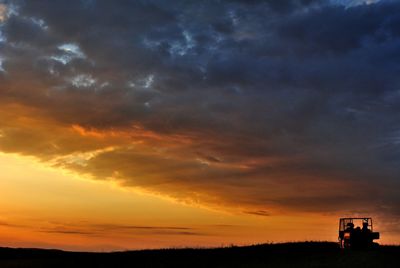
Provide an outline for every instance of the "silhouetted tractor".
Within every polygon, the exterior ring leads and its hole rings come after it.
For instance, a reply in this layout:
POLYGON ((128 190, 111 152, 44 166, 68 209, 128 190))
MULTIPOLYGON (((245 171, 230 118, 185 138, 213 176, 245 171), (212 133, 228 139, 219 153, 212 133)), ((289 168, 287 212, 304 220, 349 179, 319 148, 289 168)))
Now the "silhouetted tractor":
POLYGON ((373 241, 380 238, 379 232, 374 232, 373 227, 372 218, 364 217, 366 218, 341 218, 339 222, 339 239, 340 247, 347 249, 349 248, 354 249, 365 249, 374 248, 379 245, 373 241))

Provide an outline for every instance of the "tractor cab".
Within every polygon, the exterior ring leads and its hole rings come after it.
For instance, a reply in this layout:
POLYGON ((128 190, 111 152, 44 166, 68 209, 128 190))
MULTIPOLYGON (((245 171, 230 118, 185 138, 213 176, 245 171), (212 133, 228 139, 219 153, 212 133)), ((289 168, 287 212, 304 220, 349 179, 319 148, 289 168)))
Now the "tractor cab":
POLYGON ((364 217, 366 218, 341 218, 339 222, 339 239, 340 247, 342 248, 363 249, 376 247, 378 244, 372 241, 380 238, 379 232, 374 232, 372 218, 364 217))

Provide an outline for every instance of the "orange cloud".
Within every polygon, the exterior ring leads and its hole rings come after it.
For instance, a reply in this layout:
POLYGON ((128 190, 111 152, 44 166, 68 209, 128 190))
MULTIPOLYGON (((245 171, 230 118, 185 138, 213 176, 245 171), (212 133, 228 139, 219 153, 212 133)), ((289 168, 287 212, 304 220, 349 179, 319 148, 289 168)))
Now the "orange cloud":
POLYGON ((301 158, 242 156, 241 149, 226 147, 229 151, 224 152, 224 141, 218 138, 199 135, 165 134, 155 132, 138 125, 123 128, 103 129, 88 128, 75 124, 70 125, 58 122, 39 109, 17 104, 2 105, 0 113, 1 127, 0 147, 2 151, 35 156, 54 165, 81 173, 97 179, 112 179, 127 187, 139 187, 146 191, 168 196, 184 202, 204 204, 229 210, 238 206, 243 207, 242 211, 266 211, 273 214, 289 209, 293 211, 331 211, 346 210, 347 199, 362 204, 369 195, 376 195, 377 191, 365 184, 340 179, 340 175, 333 172, 330 178, 316 170, 313 175, 295 168, 305 160, 301 158), (217 158, 214 153, 219 153, 217 158))

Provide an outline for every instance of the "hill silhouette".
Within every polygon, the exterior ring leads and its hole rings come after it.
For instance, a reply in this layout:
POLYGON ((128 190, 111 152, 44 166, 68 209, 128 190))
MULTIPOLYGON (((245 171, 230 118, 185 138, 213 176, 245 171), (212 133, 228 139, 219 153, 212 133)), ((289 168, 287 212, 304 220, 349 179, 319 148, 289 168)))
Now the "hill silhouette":
POLYGON ((103 253, 69 252, 59 250, 27 249, 0 248, 0 268, 19 267, 23 268, 28 267, 137 267, 235 267, 397 267, 399 263, 400 247, 394 246, 383 246, 377 249, 367 251, 341 250, 336 243, 328 242, 304 242, 300 243, 266 244, 252 246, 205 249, 171 249, 149 250, 103 253))

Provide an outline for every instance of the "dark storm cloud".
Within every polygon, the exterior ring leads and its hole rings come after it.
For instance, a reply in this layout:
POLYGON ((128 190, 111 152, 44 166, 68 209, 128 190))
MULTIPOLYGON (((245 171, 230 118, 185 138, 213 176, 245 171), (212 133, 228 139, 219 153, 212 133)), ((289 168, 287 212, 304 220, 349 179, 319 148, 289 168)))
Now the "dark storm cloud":
POLYGON ((335 211, 354 210, 364 205, 374 212, 386 207, 386 213, 398 216, 400 162, 400 30, 400 3, 396 1, 382 1, 368 5, 364 4, 344 6, 323 1, 120 1, 88 1, 8 1, 5 18, 0 27, 0 60, 1 132, 0 145, 2 150, 34 155, 100 179, 116 178, 128 186, 137 186, 184 200, 196 202, 236 204, 252 207, 246 213, 258 214, 279 207, 302 211, 335 211), (27 123, 25 119, 28 113, 39 118, 27 123), (5 110, 17 105, 18 113, 5 110))

